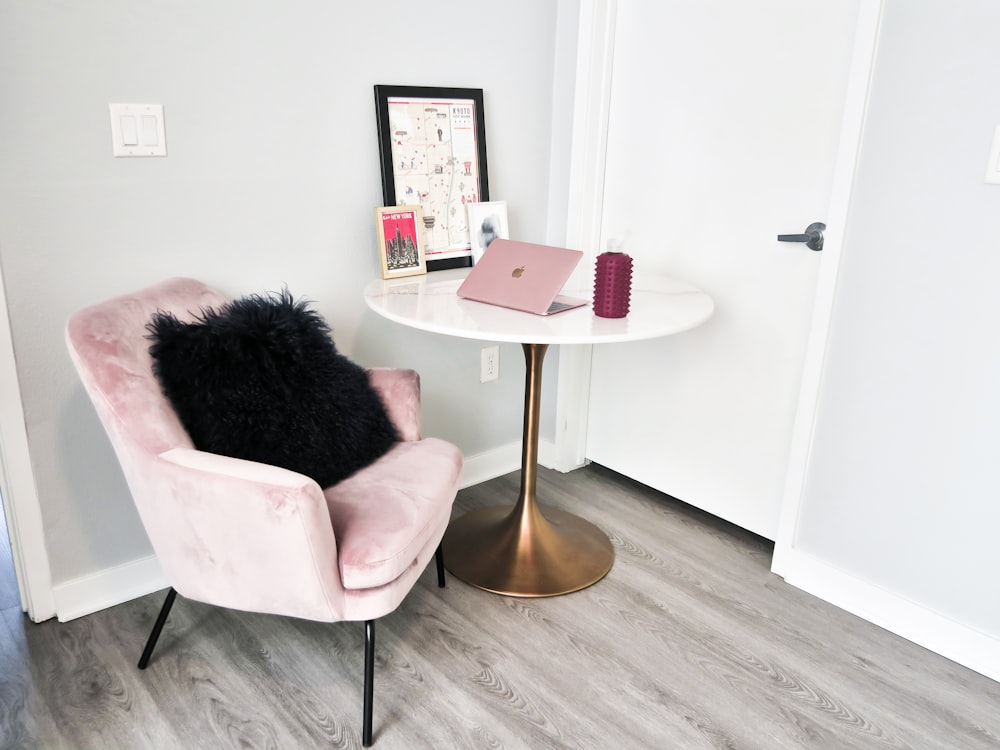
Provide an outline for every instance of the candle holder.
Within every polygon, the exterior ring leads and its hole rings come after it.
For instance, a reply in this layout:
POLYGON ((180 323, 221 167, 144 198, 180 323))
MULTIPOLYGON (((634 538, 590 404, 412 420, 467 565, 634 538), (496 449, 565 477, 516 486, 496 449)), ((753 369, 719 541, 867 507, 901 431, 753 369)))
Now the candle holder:
POLYGON ((627 316, 630 306, 632 267, 633 262, 630 256, 622 252, 608 251, 598 256, 596 263, 593 309, 596 316, 608 318, 621 318, 627 316))

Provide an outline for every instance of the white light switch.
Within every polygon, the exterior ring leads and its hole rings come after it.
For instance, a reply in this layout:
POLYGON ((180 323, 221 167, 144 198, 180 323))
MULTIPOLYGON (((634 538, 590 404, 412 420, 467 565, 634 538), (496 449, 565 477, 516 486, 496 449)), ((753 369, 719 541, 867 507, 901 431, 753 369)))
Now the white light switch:
POLYGON ((125 115, 120 118, 121 135, 123 145, 128 146, 139 146, 138 133, 136 123, 136 118, 132 115, 125 115))
POLYGON ((109 104, 113 146, 113 155, 119 157, 166 156, 165 131, 162 104, 109 104))
POLYGON ((142 115, 142 142, 144 146, 155 146, 159 144, 158 131, 158 125, 159 119, 151 115, 142 115))
POLYGON ((985 183, 1000 184, 1000 126, 996 126, 985 177, 985 183))

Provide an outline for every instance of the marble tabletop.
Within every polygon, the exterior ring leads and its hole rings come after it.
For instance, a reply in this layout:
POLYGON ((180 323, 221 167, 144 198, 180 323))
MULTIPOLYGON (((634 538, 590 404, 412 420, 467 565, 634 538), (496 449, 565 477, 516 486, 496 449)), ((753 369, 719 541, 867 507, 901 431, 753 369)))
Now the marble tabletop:
MULTIPOLYGON (((549 344, 594 344, 643 340, 674 334, 696 327, 711 316, 715 305, 708 295, 689 284, 667 277, 634 277, 629 314, 626 318, 610 319, 596 316, 590 305, 549 316, 541 316, 459 298, 456 292, 470 268, 431 272, 425 275, 386 280, 376 279, 366 286, 364 292, 366 302, 371 309, 385 318, 410 327, 446 335, 502 342, 549 344)), ((573 296, 590 298, 592 292, 567 288, 564 293, 573 296)))

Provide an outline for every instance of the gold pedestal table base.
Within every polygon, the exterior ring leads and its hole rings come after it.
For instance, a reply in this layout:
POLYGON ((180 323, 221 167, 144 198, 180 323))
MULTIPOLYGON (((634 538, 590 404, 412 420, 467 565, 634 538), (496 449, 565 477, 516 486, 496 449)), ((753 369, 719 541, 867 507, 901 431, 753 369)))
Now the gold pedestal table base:
POLYGON ((523 344, 526 363, 526 376, 521 485, 518 501, 513 507, 491 507, 474 510, 451 522, 443 541, 445 564, 452 574, 471 585, 499 594, 522 597, 546 597, 573 592, 591 585, 605 576, 615 560, 613 548, 606 534, 593 524, 561 509, 540 510, 536 497, 538 440, 542 363, 547 348, 546 344, 523 344))

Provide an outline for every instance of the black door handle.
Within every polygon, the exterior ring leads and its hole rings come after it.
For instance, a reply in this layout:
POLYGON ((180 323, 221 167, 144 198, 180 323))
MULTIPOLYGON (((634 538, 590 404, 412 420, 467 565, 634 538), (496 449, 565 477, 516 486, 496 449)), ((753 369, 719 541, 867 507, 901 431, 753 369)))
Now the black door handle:
POLYGON ((800 242, 805 243, 807 247, 814 251, 822 251, 824 239, 825 224, 820 222, 814 222, 807 227, 805 233, 801 234, 786 234, 777 236, 777 241, 788 242, 800 242))

